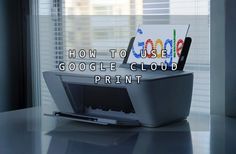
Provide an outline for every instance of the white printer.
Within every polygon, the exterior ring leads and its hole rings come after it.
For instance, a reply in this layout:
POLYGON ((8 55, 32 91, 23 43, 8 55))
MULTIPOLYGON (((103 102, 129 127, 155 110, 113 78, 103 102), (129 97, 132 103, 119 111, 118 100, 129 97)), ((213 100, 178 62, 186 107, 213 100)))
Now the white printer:
MULTIPOLYGON (((193 73, 184 71, 183 69, 191 42, 191 38, 186 38, 182 52, 182 57, 178 63, 178 70, 174 71, 169 70, 165 71, 160 70, 154 71, 140 71, 138 68, 137 71, 132 71, 128 68, 127 59, 125 59, 121 67, 117 68, 117 71, 103 72, 103 71, 71 73, 71 72, 48 71, 43 73, 44 78, 51 94, 59 110, 47 115, 79 121, 107 125, 141 126, 155 127, 175 121, 185 119, 189 114, 191 102, 193 85, 193 73), (94 83, 94 75, 98 74, 102 77, 106 74, 111 75, 111 80, 115 80, 115 77, 118 73, 121 77, 121 81, 125 80, 122 76, 129 74, 132 78, 133 81, 137 80, 136 75, 141 75, 142 77, 140 83, 134 82, 130 85, 122 81, 120 85, 113 82, 106 84, 104 82, 94 83)), ((134 38, 130 42, 128 49, 130 51, 134 38)))

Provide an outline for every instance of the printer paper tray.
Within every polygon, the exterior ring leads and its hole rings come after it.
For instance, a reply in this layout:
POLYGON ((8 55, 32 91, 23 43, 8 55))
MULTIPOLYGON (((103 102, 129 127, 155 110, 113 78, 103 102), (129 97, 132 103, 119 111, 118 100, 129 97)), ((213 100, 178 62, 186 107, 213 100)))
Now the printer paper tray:
POLYGON ((140 126, 140 122, 138 120, 134 120, 120 119, 111 118, 99 117, 87 115, 76 114, 70 113, 57 112, 53 112, 53 114, 46 114, 44 115, 54 117, 61 118, 71 120, 82 122, 92 123, 96 124, 105 125, 112 125, 129 126, 140 126))

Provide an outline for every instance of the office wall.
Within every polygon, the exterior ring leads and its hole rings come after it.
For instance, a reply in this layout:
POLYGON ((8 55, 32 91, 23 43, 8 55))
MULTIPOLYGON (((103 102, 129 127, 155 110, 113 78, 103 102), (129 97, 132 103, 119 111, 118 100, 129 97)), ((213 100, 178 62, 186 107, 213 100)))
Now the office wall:
POLYGON ((236 50, 235 46, 236 38, 235 39, 236 33, 235 29, 236 25, 236 10, 235 8, 236 4, 236 0, 212 0, 211 3, 211 46, 211 106, 211 113, 214 114, 224 115, 236 117, 236 64, 235 60, 236 56, 236 50))
POLYGON ((236 5, 236 1, 234 0, 226 0, 225 5, 225 16, 226 14, 225 23, 225 47, 226 45, 225 52, 226 59, 225 68, 226 72, 225 81, 225 95, 226 101, 225 99, 226 105, 226 115, 231 116, 235 116, 236 118, 236 45, 235 47, 236 39, 236 15, 236 11, 235 7, 236 5))
POLYGON ((25 90, 25 75, 27 71, 25 68, 25 61, 26 53, 25 55, 24 31, 23 24, 22 24, 24 20, 22 16, 22 9, 23 9, 21 0, 17 1, 1 0, 0 3, 0 112, 22 108, 26 107, 25 100, 26 95, 25 90))
POLYGON ((8 61, 7 56, 8 47, 7 42, 8 37, 7 32, 7 28, 8 30, 5 20, 6 22, 6 8, 5 10, 6 1, 1 0, 0 3, 0 111, 4 111, 4 110, 8 109, 8 104, 5 102, 9 102, 9 87, 7 86, 9 83, 9 79, 8 81, 9 75, 7 72, 8 61))
POLYGON ((211 0, 210 5, 210 26, 211 24, 210 31, 210 47, 211 53, 210 64, 211 68, 210 77, 210 102, 211 100, 210 108, 211 114, 214 114, 225 115, 225 62, 225 0, 211 0))

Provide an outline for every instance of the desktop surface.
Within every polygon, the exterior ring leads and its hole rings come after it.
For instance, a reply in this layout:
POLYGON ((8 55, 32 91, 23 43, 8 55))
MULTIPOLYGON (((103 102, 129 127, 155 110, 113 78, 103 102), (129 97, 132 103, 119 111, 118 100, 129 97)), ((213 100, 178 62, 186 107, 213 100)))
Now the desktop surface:
POLYGON ((101 126, 90 124, 86 124, 78 122, 62 121, 58 121, 50 117, 42 116, 42 108, 31 108, 27 109, 0 113, 0 153, 11 154, 17 153, 26 154, 30 153, 32 154, 51 153, 62 154, 85 153, 148 153, 198 153, 235 153, 236 149, 234 145, 236 140, 236 121, 235 119, 218 116, 211 116, 196 114, 191 114, 187 121, 182 121, 158 128, 145 128, 141 127, 127 128, 101 126))

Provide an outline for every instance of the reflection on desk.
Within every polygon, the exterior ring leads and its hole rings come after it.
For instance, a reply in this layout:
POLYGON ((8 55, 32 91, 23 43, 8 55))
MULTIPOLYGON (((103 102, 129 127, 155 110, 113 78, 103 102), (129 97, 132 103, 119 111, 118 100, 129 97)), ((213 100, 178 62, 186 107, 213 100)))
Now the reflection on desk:
POLYGON ((188 122, 184 121, 169 125, 157 128, 144 128, 140 127, 134 128, 128 128, 106 127, 82 123, 61 121, 57 121, 53 118, 42 116, 41 108, 29 108, 29 109, 0 113, 0 154, 52 154, 89 153, 96 151, 96 154, 103 153, 118 153, 122 154, 131 153, 136 154, 157 153, 173 153, 216 154, 236 154, 236 119, 222 116, 211 115, 210 120, 207 116, 201 115, 190 115, 188 122))
MULTIPOLYGON (((48 154, 54 153, 61 154, 74 154, 79 152, 82 153, 111 154, 135 154, 139 153, 144 154, 157 154, 155 153, 168 154, 176 153, 185 154, 189 154, 193 153, 190 129, 189 125, 187 121, 183 121, 174 124, 157 129, 149 128, 150 129, 140 128, 121 128, 119 129, 115 127, 103 126, 92 130, 86 131, 82 128, 78 127, 78 130, 70 131, 65 131, 70 129, 66 127, 72 127, 66 125, 57 128, 46 134, 52 137, 48 150, 48 154)), ((86 127, 96 127, 96 125, 90 124, 86 124, 80 123, 80 125, 86 125, 86 127)))

